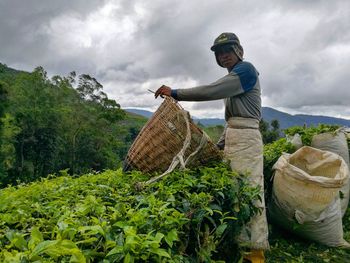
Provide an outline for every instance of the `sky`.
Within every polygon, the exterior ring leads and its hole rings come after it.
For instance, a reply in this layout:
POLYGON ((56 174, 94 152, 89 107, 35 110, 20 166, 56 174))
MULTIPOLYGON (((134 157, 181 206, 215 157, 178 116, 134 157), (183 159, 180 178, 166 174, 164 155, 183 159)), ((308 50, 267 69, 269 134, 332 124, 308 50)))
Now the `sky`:
MULTIPOLYGON (((350 0, 240 0, 174 0, 170 1, 152 0, 50 0, 0 0, 0 62, 12 68, 29 71, 33 71, 36 66, 43 66, 50 76, 56 75, 67 76, 72 70, 80 74, 89 74, 97 79, 103 86, 109 98, 115 99, 123 108, 138 108, 155 111, 163 99, 155 99, 148 89, 155 90, 163 84, 176 88, 188 88, 213 82, 225 75, 227 71, 216 64, 215 55, 209 50, 215 38, 222 32, 233 32, 237 34, 244 49, 244 59, 252 63, 259 71, 263 106, 270 107, 292 114, 298 113, 350 118, 350 0)), ((195 117, 216 117, 223 118, 223 100, 207 102, 181 102, 179 103, 195 117)))

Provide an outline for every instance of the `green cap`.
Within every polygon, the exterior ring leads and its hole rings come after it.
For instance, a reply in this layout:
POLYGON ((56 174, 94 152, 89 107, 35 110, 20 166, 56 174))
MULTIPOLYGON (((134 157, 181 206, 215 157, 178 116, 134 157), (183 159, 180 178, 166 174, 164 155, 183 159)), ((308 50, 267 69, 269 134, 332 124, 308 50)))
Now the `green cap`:
MULTIPOLYGON (((227 44, 231 45, 233 50, 240 60, 243 60, 243 57, 244 51, 236 34, 229 32, 223 32, 225 33, 221 33, 214 41, 214 43, 212 47, 211 46, 211 50, 215 52, 217 48, 223 45, 227 45, 227 44)), ((221 66, 218 61, 217 59, 218 64, 221 66)))

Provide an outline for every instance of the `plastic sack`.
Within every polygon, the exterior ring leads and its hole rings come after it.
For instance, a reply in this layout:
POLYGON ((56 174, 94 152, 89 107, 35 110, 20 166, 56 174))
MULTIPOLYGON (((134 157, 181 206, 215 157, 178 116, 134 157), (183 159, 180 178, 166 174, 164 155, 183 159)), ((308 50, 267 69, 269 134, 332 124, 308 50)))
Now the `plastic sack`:
POLYGON ((296 150, 300 149, 303 145, 301 137, 297 132, 296 134, 292 136, 288 135, 286 137, 287 141, 291 143, 295 148, 296 150))
MULTIPOLYGON (((323 134, 314 135, 312 139, 311 146, 318 149, 335 153, 339 155, 343 158, 347 165, 349 170, 349 151, 347 143, 346 134, 341 130, 335 132, 321 133, 323 134)), ((341 204, 342 215, 343 217, 348 207, 350 192, 350 177, 344 186, 340 189, 341 193, 341 198, 340 202, 341 204)))
POLYGON ((345 162, 339 155, 326 151, 319 150, 305 145, 293 154, 283 154, 274 165, 275 174, 273 181, 272 200, 269 204, 269 213, 272 221, 284 228, 304 238, 308 239, 333 247, 350 247, 350 245, 343 238, 343 234, 342 221, 339 191, 347 181, 349 176, 349 171, 345 162))

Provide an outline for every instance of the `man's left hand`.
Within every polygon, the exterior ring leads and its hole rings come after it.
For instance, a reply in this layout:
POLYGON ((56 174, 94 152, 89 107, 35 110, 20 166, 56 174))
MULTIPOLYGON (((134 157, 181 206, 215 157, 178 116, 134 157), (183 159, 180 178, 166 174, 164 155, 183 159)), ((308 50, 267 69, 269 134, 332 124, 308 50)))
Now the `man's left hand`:
POLYGON ((171 88, 165 85, 162 85, 155 93, 155 98, 158 98, 156 97, 161 96, 163 99, 163 96, 169 96, 170 98, 171 94, 171 88))

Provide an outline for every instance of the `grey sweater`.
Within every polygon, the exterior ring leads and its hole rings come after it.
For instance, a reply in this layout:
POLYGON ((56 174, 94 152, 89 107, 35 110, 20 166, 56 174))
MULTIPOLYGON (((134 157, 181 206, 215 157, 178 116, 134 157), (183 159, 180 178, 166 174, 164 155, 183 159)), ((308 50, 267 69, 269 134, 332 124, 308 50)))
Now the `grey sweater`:
POLYGON ((224 99, 225 109, 225 118, 226 122, 230 117, 236 117, 253 118, 259 120, 261 119, 261 93, 258 75, 258 72, 252 64, 248 62, 243 61, 238 63, 237 63, 229 74, 208 85, 199 86, 187 89, 178 89, 172 90, 171 96, 180 101, 203 101, 224 99))

